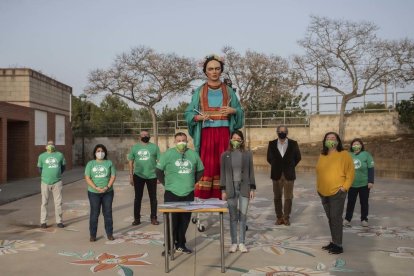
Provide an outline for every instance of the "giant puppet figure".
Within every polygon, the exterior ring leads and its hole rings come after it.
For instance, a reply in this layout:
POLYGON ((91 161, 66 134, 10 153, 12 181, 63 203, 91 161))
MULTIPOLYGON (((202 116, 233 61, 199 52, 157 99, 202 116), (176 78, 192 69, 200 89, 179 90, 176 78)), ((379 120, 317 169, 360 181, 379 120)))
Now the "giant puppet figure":
POLYGON ((221 198, 220 183, 220 162, 221 154, 228 148, 230 137, 230 133, 235 130, 243 127, 244 119, 244 114, 239 101, 233 89, 222 82, 220 78, 224 68, 224 63, 222 58, 216 55, 212 55, 206 57, 203 63, 203 71, 207 78, 207 82, 202 85, 195 90, 190 103, 185 112, 185 118, 188 125, 189 134, 193 139, 195 149, 199 154, 205 168, 204 174, 195 187, 195 196, 202 199, 213 198, 221 198))

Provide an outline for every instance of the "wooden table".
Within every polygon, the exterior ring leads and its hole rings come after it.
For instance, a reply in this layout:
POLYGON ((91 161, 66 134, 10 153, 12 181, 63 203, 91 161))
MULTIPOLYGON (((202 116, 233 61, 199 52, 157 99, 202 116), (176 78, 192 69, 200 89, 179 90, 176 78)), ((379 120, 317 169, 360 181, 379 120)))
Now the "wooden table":
MULTIPOLYGON (((204 208, 193 210, 187 210, 179 208, 165 208, 167 207, 158 209, 159 212, 163 213, 164 221, 164 236, 165 268, 165 272, 168 273, 169 271, 169 260, 168 256, 170 255, 172 261, 174 259, 174 245, 172 229, 172 213, 182 213, 186 212, 193 213, 219 213, 220 221, 220 241, 221 263, 221 272, 223 273, 225 272, 224 249, 224 235, 223 214, 229 211, 226 207, 221 208, 204 208), (168 248, 168 244, 170 249, 170 253, 169 254, 168 248)), ((166 204, 173 204, 177 202, 169 202, 166 204)), ((182 204, 184 202, 178 202, 182 204)))

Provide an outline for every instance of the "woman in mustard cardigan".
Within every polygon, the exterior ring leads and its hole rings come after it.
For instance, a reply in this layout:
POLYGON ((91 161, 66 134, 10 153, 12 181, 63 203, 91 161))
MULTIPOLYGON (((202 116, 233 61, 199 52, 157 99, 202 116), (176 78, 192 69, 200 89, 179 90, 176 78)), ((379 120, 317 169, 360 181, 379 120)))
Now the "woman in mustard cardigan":
POLYGON ((343 253, 342 241, 343 231, 342 216, 347 192, 351 186, 354 178, 354 165, 351 155, 343 149, 342 143, 338 134, 334 132, 329 132, 325 134, 323 141, 323 148, 316 167, 317 183, 317 189, 318 193, 321 198, 322 204, 327 216, 332 239, 330 243, 322 248, 332 254, 338 254, 343 253))

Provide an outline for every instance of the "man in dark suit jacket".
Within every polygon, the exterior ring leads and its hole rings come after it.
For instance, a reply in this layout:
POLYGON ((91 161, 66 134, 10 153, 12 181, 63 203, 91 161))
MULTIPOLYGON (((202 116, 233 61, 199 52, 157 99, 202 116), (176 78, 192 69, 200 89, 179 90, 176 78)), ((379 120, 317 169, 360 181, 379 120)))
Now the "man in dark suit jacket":
POLYGON ((274 202, 277 219, 275 224, 279 225, 283 224, 290 225, 290 215, 292 207, 293 191, 294 181, 296 178, 295 168, 301 159, 300 149, 299 151, 298 143, 294 140, 287 138, 288 132, 288 128, 285 126, 278 126, 277 131, 278 139, 269 142, 267 156, 267 160, 271 167, 271 178, 273 182, 274 202), (284 194, 284 203, 282 206, 282 194, 284 194))

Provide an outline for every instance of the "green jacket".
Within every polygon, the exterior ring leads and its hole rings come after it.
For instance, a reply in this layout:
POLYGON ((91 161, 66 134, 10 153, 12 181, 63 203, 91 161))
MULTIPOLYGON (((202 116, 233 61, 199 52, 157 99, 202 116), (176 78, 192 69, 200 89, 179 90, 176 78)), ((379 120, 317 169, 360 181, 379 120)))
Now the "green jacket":
MULTIPOLYGON (((202 125, 201 121, 198 122, 194 121, 194 116, 199 114, 193 110, 200 110, 200 92, 204 84, 195 90, 190 103, 185 112, 184 116, 188 126, 188 134, 192 137, 195 149, 199 154, 200 150, 200 146, 202 125)), ((227 87, 229 94, 231 98, 230 103, 230 107, 235 108, 237 113, 230 115, 229 125, 230 133, 237 129, 243 128, 244 122, 244 113, 242 109, 239 101, 233 89, 229 87, 227 87)))

